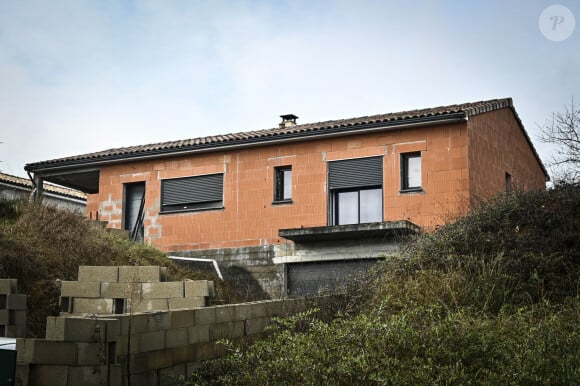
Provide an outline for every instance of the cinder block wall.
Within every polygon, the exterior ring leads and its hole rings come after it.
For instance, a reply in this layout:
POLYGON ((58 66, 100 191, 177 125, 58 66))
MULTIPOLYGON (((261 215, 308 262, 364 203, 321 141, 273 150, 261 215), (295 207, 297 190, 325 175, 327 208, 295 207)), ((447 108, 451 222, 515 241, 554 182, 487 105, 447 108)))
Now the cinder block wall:
POLYGON ((120 314, 132 312, 169 310, 174 309, 201 307, 208 305, 210 300, 214 295, 214 286, 212 281, 205 280, 193 281, 189 280, 172 282, 166 282, 166 268, 157 266, 79 266, 78 281, 61 281, 61 315, 104 314, 120 314))
POLYGON ((17 279, 0 279, 0 337, 22 338, 26 336, 26 322, 27 316, 26 312, 27 304, 27 296, 18 293, 17 283, 17 279))
POLYGON ((49 317, 47 321, 46 339, 17 339, 17 385, 85 386, 98 385, 127 385, 130 377, 132 385, 164 385, 179 384, 179 377, 187 377, 203 360, 212 359, 224 354, 224 348, 216 342, 224 338, 236 340, 252 338, 263 334, 272 317, 291 314, 308 309, 311 305, 306 299, 298 298, 166 311, 90 317, 68 316, 49 317))

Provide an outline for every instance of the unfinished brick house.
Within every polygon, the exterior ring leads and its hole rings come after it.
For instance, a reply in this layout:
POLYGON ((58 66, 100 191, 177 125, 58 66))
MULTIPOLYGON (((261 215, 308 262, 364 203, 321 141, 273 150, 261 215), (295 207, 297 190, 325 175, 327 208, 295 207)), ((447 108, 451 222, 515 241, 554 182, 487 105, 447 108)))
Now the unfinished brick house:
POLYGON ((308 293, 332 282, 340 282, 346 274, 373 264, 378 257, 397 254, 396 236, 431 229, 463 214, 473 205, 504 189, 544 189, 548 175, 513 106, 512 99, 508 98, 356 118, 297 125, 295 115, 285 115, 277 128, 116 149, 29 164, 25 168, 41 186, 43 180, 88 192, 87 216, 107 222, 109 227, 128 230, 135 239, 160 248, 173 256, 215 258, 226 275, 248 275, 267 296, 308 293))

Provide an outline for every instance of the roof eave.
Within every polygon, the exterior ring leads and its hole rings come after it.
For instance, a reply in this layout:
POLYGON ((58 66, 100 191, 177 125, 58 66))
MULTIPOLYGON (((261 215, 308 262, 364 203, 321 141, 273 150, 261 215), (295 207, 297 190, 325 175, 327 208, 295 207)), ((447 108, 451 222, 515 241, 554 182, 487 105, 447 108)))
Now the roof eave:
POLYGON ((380 131, 398 130, 407 128, 467 122, 467 116, 463 111, 423 117, 415 117, 392 121, 361 124, 349 126, 326 128, 319 130, 281 134, 274 137, 260 137, 222 142, 201 144, 179 148, 158 149, 127 154, 117 154, 109 156, 42 164, 27 164, 24 169, 39 175, 44 175, 73 170, 98 167, 113 164, 131 161, 139 161, 217 151, 231 150, 246 147, 266 146, 274 144, 298 141, 308 141, 326 138, 356 134, 365 134, 380 131))

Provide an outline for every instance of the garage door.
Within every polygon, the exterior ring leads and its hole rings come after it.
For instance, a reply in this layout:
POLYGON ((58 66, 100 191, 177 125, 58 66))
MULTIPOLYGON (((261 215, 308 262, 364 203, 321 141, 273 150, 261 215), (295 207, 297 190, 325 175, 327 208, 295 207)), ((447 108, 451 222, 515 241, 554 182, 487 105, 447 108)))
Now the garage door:
POLYGON ((318 294, 321 289, 328 289, 332 290, 345 284, 351 278, 361 273, 366 272, 376 263, 377 259, 359 259, 355 260, 346 260, 319 262, 297 263, 287 264, 287 295, 292 296, 313 295, 318 294))

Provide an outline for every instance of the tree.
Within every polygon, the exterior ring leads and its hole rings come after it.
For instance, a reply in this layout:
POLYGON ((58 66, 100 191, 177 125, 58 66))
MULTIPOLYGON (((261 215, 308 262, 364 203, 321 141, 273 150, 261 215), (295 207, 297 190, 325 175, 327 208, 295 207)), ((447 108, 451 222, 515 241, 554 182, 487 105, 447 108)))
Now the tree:
POLYGON ((554 168, 556 175, 556 181, 569 182, 580 182, 580 107, 575 105, 573 98, 569 106, 565 106, 563 112, 554 112, 551 120, 547 120, 546 124, 540 128, 540 134, 538 137, 542 142, 552 144, 556 146, 556 151, 549 165, 554 168))

